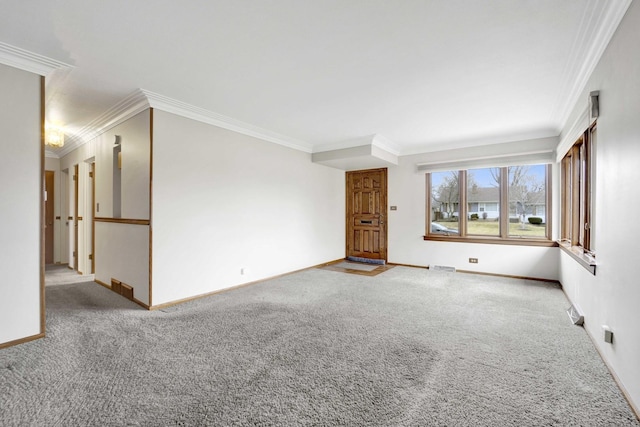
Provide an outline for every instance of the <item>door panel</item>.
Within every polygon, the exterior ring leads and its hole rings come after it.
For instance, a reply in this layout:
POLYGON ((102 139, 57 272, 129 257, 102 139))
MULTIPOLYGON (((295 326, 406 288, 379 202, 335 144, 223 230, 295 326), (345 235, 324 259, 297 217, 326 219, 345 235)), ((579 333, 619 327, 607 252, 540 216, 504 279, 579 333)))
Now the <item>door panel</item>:
POLYGON ((385 216, 387 208, 387 172, 386 168, 373 170, 346 172, 346 180, 347 198, 346 202, 347 210, 347 256, 386 260, 387 254, 386 240, 387 236, 385 216))

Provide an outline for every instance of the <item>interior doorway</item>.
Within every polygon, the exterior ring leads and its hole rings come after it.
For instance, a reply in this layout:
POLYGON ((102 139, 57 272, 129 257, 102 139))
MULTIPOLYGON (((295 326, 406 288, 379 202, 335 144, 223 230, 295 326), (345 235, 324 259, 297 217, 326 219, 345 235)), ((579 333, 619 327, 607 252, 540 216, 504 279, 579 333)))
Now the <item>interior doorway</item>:
POLYGON ((45 264, 54 264, 54 235, 55 201, 55 171, 45 171, 45 264))
POLYGON ((79 241, 78 235, 79 231, 79 220, 80 222, 79 213, 79 166, 77 163, 74 167, 73 184, 74 197, 74 201, 73 216, 69 219, 73 220, 73 225, 74 229, 73 236, 73 269, 78 271, 79 241))
POLYGON ((89 165, 89 171, 88 175, 89 179, 89 186, 90 188, 88 193, 87 207, 86 211, 89 216, 86 223, 90 228, 89 232, 85 233, 88 239, 87 244, 89 253, 87 257, 90 267, 85 270, 91 274, 95 274, 95 196, 95 161, 92 160, 89 165))
POLYGON ((387 200, 387 168, 346 172, 346 256, 387 261, 387 228, 386 224, 387 200))

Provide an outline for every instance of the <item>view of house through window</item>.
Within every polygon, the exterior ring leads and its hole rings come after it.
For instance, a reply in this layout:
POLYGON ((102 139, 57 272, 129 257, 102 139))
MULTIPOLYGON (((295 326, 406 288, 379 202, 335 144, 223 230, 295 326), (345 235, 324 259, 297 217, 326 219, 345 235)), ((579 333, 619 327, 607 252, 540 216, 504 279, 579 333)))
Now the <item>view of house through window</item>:
POLYGON ((548 239, 549 233, 547 226, 547 187, 548 165, 538 164, 438 172, 428 173, 427 178, 429 199, 428 204, 428 235, 476 238, 515 238, 548 239))
POLYGON ((499 210, 500 202, 500 168, 487 168, 485 169, 473 169, 467 171, 467 194, 468 213, 467 234, 472 235, 500 236, 499 210))
POLYGON ((509 236, 545 238, 546 208, 546 181, 544 165, 533 165, 531 166, 514 166, 508 168, 508 177, 509 187, 508 191, 509 201, 509 236))
POLYGON ((432 209, 431 216, 431 232, 439 234, 458 234, 459 228, 459 208, 460 194, 459 177, 460 175, 458 171, 446 171, 446 172, 431 173, 431 205, 432 209))

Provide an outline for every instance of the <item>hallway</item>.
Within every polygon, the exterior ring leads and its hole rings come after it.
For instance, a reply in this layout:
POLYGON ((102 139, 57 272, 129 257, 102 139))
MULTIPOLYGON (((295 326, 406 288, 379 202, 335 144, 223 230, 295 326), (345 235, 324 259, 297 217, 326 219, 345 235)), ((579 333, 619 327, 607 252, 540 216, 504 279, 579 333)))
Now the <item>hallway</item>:
POLYGON ((65 264, 47 264, 45 267, 45 286, 63 285, 77 283, 90 282, 94 282, 94 274, 85 275, 81 275, 76 271, 71 269, 65 264))

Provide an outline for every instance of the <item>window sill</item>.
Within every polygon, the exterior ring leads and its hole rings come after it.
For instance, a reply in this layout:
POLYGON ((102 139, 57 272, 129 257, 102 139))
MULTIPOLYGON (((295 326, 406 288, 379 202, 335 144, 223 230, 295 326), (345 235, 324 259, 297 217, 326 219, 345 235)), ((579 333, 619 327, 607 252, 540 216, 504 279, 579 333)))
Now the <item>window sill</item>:
POLYGON ((583 267, 588 270, 591 274, 596 275, 596 262, 595 258, 587 254, 585 254, 582 248, 577 246, 572 246, 568 243, 563 242, 559 240, 558 244, 561 250, 568 254, 583 267))
POLYGON ((488 244, 509 245, 530 246, 551 247, 557 247, 559 243, 554 241, 545 239, 517 238, 482 237, 476 236, 459 237, 450 235, 451 236, 443 235, 426 235, 423 240, 434 241, 443 241, 452 242, 473 243, 488 244))

